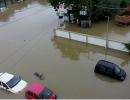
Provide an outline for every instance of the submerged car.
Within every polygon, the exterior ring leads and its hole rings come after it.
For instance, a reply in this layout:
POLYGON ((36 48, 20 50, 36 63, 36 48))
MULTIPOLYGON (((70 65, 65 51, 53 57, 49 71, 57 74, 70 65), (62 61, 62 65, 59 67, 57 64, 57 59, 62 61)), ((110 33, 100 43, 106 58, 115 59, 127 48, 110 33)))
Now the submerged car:
POLYGON ((28 99, 56 99, 57 97, 54 92, 53 92, 45 86, 41 85, 43 84, 37 83, 32 83, 28 89, 27 89, 25 93, 25 97, 28 99))
POLYGON ((95 67, 95 68, 94 72, 103 74, 117 79, 122 81, 125 80, 126 76, 126 72, 117 65, 113 63, 103 60, 99 60, 95 67))
POLYGON ((27 83, 28 82, 24 82, 26 81, 22 80, 20 76, 9 74, 11 73, 4 72, 6 73, 0 73, 0 88, 4 89, 11 92, 16 94, 17 93, 18 93, 24 89, 26 87, 27 83))

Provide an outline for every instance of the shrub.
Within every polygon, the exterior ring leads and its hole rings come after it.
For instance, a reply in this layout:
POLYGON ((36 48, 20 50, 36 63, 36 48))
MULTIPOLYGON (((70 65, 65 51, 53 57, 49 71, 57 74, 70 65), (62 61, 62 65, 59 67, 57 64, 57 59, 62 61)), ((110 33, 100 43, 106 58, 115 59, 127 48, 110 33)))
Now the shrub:
POLYGON ((130 55, 130 40, 129 43, 124 43, 125 47, 129 52, 130 55))

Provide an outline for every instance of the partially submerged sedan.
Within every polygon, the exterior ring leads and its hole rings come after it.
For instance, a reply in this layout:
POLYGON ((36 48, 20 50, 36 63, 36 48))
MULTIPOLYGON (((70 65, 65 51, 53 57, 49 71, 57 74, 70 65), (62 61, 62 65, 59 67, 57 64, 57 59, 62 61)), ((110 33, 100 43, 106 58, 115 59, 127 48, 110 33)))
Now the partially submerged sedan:
POLYGON ((25 93, 25 97, 28 99, 56 99, 57 97, 54 92, 49 89, 41 84, 39 83, 32 83, 26 91, 25 93))
POLYGON ((9 74, 11 73, 5 73, 7 72, 3 73, 0 73, 0 88, 4 89, 5 90, 9 91, 16 94, 17 93, 21 91, 26 87, 27 83, 28 82, 24 82, 26 81, 22 80, 20 76, 9 74))
POLYGON ((113 63, 103 60, 99 60, 95 67, 94 72, 103 74, 117 79, 122 81, 125 80, 126 76, 126 72, 117 65, 113 63))

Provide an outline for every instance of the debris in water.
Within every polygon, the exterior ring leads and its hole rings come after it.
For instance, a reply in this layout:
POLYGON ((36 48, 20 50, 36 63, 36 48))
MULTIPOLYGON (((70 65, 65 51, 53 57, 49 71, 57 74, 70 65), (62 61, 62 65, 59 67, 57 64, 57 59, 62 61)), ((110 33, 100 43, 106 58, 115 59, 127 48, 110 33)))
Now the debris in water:
POLYGON ((41 80, 44 80, 45 78, 42 72, 42 74, 41 74, 37 72, 36 72, 33 74, 41 80))

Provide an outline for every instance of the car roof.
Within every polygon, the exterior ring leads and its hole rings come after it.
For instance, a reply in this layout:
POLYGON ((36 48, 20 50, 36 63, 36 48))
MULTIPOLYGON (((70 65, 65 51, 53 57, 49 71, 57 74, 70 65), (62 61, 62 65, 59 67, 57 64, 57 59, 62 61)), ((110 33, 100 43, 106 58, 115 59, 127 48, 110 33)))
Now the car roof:
POLYGON ((15 76, 6 72, 0 75, 0 81, 6 83, 14 77, 15 76))
POLYGON ((32 92, 39 95, 46 87, 39 83, 32 83, 27 90, 28 91, 32 92))
POLYGON ((117 67, 117 65, 111 62, 103 60, 99 60, 98 64, 100 65, 104 65, 105 67, 112 68, 117 67))

